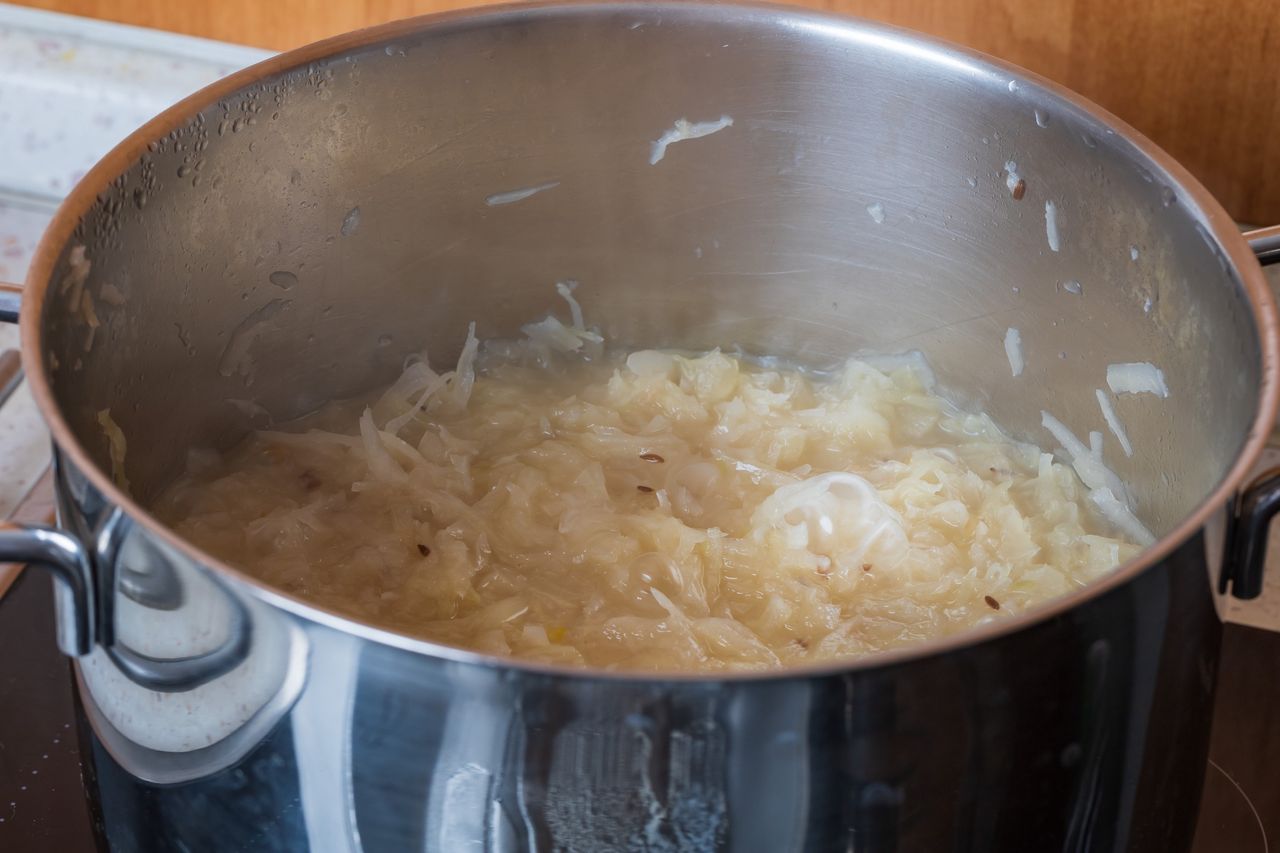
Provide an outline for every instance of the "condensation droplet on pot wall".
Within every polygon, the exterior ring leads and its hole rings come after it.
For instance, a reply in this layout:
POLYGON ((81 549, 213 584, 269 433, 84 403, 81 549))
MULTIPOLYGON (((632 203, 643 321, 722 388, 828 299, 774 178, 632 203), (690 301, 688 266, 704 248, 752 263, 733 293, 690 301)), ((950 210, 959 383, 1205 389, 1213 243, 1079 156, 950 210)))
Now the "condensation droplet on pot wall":
POLYGON ((1034 114, 1035 120, 1037 125, 1042 128, 1047 128, 1049 125, 1049 118, 1047 113, 1040 109, 1035 109, 1034 114))
POLYGON ((876 224, 882 224, 885 219, 885 214, 883 204, 876 202, 867 206, 866 210, 876 224))
POLYGON ((284 270, 277 270, 269 274, 268 278, 270 283, 284 290, 288 290, 297 285, 299 281, 298 277, 294 273, 284 270))

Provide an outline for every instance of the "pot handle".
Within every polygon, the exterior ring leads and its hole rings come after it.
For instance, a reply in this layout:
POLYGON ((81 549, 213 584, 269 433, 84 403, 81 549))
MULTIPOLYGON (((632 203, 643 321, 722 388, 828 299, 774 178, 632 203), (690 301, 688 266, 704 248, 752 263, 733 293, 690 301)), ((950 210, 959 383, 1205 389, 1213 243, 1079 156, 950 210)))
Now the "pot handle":
POLYGON ((17 323, 18 319, 22 293, 22 286, 0 281, 0 322, 17 323))
POLYGON ((1280 263, 1280 225, 1277 225, 1245 232, 1244 236, 1262 266, 1280 263))
POLYGON ((37 565, 50 571, 54 578, 60 616, 57 622, 57 643, 60 650, 70 656, 85 656, 92 650, 96 631, 95 610, 92 605, 93 573, 88 553, 76 538, 57 528, 45 526, 25 526, 0 521, 0 561, 37 565))
MULTIPOLYGON (((244 662, 251 651, 252 622, 245 605, 234 595, 224 593, 229 607, 227 630, 228 637, 220 646, 207 652, 182 658, 157 658, 134 651, 115 637, 114 605, 120 549, 134 523, 122 509, 116 508, 99 530, 95 554, 101 598, 97 612, 98 630, 95 639, 119 670, 137 685, 158 692, 176 692, 190 690, 224 675, 244 662)), ((143 606, 163 610, 172 609, 181 599, 181 589, 168 566, 163 563, 150 569, 146 577, 120 577, 120 592, 143 606)))
MULTIPOLYGON (((1280 509, 1280 467, 1260 474, 1238 495, 1234 503, 1226 549, 1226 562, 1220 580, 1220 591, 1226 593, 1229 589, 1233 597, 1244 600, 1255 599, 1262 591, 1270 523, 1280 509)), ((1280 224, 1245 232, 1244 236, 1262 266, 1280 263, 1280 224)))
POLYGON ((1230 592, 1235 598, 1246 600, 1257 598, 1262 593, 1270 523, 1280 509, 1280 468, 1274 468, 1262 474, 1247 486, 1236 500, 1226 548, 1227 561, 1220 582, 1220 591, 1225 593, 1230 581, 1230 592))
MULTIPOLYGON (((94 593, 95 579, 94 561, 88 549, 74 536, 59 528, 40 525, 22 525, 0 520, 0 562, 24 563, 49 570, 54 577, 58 608, 57 645, 67 656, 84 657, 99 645, 125 676, 143 688, 159 692, 187 691, 218 678, 240 665, 249 655, 252 631, 249 615, 241 601, 228 595, 230 608, 229 639, 219 647, 207 653, 184 658, 160 659, 141 654, 115 641, 110 623, 110 608, 101 609, 94 593)), ((125 516, 117 511, 117 520, 125 516)))

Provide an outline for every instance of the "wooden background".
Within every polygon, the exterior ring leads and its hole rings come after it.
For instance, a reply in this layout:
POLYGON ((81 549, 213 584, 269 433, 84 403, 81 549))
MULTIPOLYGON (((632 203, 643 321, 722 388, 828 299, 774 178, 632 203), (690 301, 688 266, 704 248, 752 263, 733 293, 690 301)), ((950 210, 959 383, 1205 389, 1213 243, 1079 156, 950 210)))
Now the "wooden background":
MULTIPOLYGON (((798 0, 801 4, 858 15, 916 29, 977 48, 1043 74, 1095 100, 1147 134, 1196 174, 1238 220, 1258 224, 1280 223, 1280 0, 798 0)), ((485 0, 206 0, 196 3, 174 0, 16 0, 21 4, 275 49, 285 49, 337 33, 396 18, 471 5, 485 0)))

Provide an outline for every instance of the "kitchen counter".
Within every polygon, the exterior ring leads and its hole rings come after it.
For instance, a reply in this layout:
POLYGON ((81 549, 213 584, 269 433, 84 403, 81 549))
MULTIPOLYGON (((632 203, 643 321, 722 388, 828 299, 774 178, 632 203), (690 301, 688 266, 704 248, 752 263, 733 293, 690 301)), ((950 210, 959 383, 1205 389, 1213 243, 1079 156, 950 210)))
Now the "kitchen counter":
MULTIPOLYGON (((0 152, 0 280, 21 281, 42 231, 62 196, 100 156, 137 126, 183 96, 232 71, 271 55, 264 51, 0 5, 0 152)), ((69 666, 53 647, 49 583, 42 574, 24 573, 7 594, 3 591, 13 571, 0 567, 0 647, 10 651, 0 658, 0 850, 88 850, 94 845, 94 820, 83 793, 69 666)), ((1280 735, 1280 684, 1274 664, 1280 657, 1280 571, 1269 571, 1266 594, 1256 602, 1228 602, 1225 609, 1230 622, 1225 641, 1212 747, 1196 849, 1198 853, 1248 853, 1267 850, 1267 836, 1280 839, 1280 775, 1262 758, 1280 735)), ((48 466, 48 438, 24 384, 0 409, 0 512, 10 516, 48 466)), ((0 325, 0 351, 17 345, 17 329, 0 325)), ((1280 559, 1280 542, 1272 542, 1273 562, 1280 559)), ((1274 451, 1267 463, 1280 465, 1280 451, 1274 451)))

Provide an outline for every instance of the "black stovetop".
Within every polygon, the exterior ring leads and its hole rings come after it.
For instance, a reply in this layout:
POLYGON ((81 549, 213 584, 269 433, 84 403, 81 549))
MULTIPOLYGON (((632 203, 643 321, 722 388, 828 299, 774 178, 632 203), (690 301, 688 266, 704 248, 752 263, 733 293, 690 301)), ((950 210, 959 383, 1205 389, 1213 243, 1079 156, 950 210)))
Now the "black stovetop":
MULTIPOLYGON (((53 639, 52 598, 49 580, 42 574, 26 571, 0 600, 0 852, 76 853, 100 847, 86 785, 69 663, 56 649, 53 639)), ((1193 853, 1266 853, 1268 838, 1280 838, 1280 687, 1280 634, 1229 624, 1224 641, 1210 757, 1193 853)))

